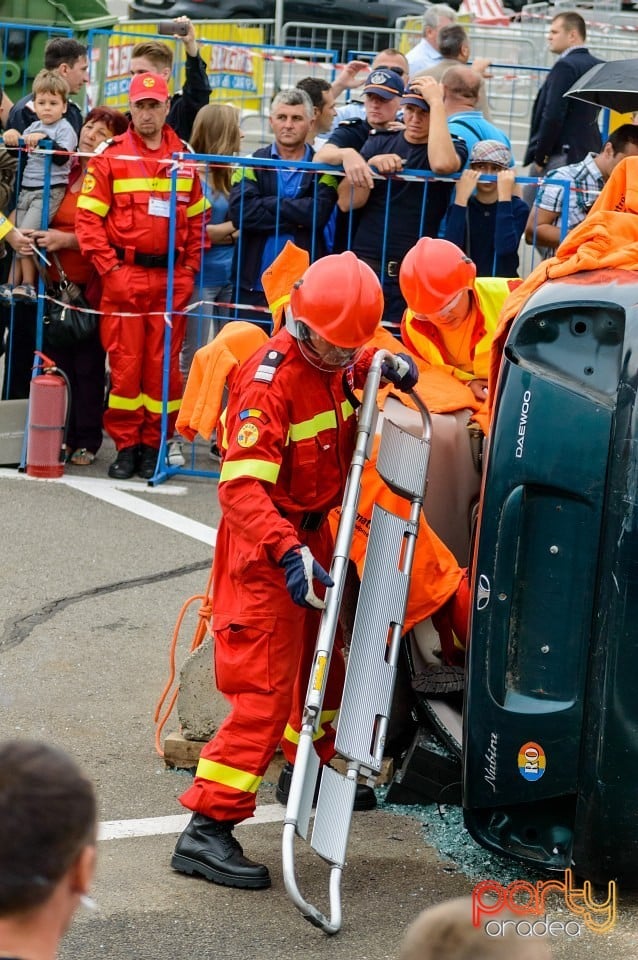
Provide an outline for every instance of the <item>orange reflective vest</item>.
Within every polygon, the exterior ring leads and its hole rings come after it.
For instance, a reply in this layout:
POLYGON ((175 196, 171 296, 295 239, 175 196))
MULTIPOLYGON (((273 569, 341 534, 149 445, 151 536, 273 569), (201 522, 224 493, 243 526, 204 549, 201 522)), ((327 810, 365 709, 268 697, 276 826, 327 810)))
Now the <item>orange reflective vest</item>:
POLYGON ((491 345, 503 304, 509 295, 521 282, 519 278, 512 279, 484 277, 475 280, 472 290, 472 311, 468 322, 472 322, 473 328, 468 344, 471 361, 470 370, 459 357, 457 362, 446 362, 444 344, 436 325, 428 320, 418 319, 409 308, 403 317, 401 334, 403 342, 415 353, 434 366, 443 368, 459 380, 487 379, 489 370, 491 345))

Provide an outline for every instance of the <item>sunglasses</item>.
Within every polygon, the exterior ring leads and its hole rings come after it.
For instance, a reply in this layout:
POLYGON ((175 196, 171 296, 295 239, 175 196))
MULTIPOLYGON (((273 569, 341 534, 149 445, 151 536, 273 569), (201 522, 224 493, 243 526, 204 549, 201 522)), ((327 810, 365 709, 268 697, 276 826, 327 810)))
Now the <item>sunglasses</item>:
POLYGON ((379 65, 374 69, 383 70, 387 70, 392 72, 396 74, 401 77, 405 76, 405 72, 403 68, 383 65, 379 65))

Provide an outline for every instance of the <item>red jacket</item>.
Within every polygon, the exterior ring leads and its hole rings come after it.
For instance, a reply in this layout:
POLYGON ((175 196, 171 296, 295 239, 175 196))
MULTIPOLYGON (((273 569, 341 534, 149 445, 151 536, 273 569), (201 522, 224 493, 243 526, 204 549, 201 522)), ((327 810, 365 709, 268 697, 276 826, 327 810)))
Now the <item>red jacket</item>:
MULTIPOLYGON (((75 228, 82 253, 88 256, 101 274, 109 272, 120 260, 113 251, 114 246, 144 254, 160 256, 169 253, 170 216, 149 213, 149 203, 169 204, 171 190, 171 156, 186 151, 186 145, 167 124, 163 128, 161 146, 151 151, 131 126, 125 133, 115 137, 89 162, 78 201, 75 228)), ((178 166, 175 235, 175 248, 181 252, 180 265, 199 270, 202 249, 205 244, 203 217, 207 204, 204 198, 195 164, 188 159, 181 159, 178 166)))
MULTIPOLYGON (((287 330, 282 330, 240 367, 231 389, 227 412, 225 445, 227 449, 221 470, 218 489, 224 524, 228 526, 234 545, 246 561, 257 560, 278 564, 285 552, 299 542, 299 532, 282 514, 297 515, 307 511, 327 511, 341 502, 354 445, 356 430, 356 415, 344 387, 345 370, 329 373, 318 370, 303 357, 296 341, 287 330)), ((374 351, 366 351, 355 366, 352 386, 362 387, 374 351)))

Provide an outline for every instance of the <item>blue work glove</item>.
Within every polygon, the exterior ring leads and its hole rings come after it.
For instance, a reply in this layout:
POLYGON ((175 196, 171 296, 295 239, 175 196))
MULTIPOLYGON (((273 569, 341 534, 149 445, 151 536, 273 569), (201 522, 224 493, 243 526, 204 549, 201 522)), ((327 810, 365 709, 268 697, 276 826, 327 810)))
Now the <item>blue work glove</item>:
POLYGON ((381 368, 382 376, 385 380, 390 382, 403 392, 408 392, 418 383, 419 375, 419 370, 414 360, 410 355, 403 353, 399 353, 394 356, 395 363, 386 360, 382 364, 381 368))
POLYGON ((295 604, 305 607, 324 608, 325 602, 316 595, 313 588, 313 577, 328 588, 334 586, 334 582, 329 575, 315 559, 307 546, 297 545, 286 552, 279 563, 284 569, 287 589, 295 604))

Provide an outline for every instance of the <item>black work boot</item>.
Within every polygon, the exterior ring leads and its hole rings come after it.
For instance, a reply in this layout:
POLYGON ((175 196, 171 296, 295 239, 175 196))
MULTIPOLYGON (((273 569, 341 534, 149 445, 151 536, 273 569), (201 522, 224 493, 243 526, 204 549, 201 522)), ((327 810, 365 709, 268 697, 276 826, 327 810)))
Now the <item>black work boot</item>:
POLYGON ((230 821, 217 821, 199 813, 194 813, 189 823, 178 839, 171 861, 172 869, 189 875, 198 874, 215 883, 226 886, 251 889, 261 889, 269 887, 271 882, 267 867, 252 861, 243 856, 242 847, 233 835, 234 824, 230 821))
MULTIPOLYGON (((376 797, 373 789, 365 784, 357 783, 353 809, 356 811, 364 811, 376 809, 376 797)), ((293 769, 293 765, 286 761, 280 775, 276 789, 276 798, 283 806, 287 805, 291 784, 293 769)), ((313 808, 316 804, 320 786, 321 768, 320 768, 315 788, 313 799, 313 808)))
POLYGON ((108 469, 108 476, 117 479, 128 479, 133 476, 138 468, 139 458, 139 445, 133 445, 119 450, 115 459, 108 469))
POLYGON ((151 479, 155 473, 159 451, 158 449, 146 444, 141 444, 140 449, 140 453, 138 469, 138 475, 144 479, 151 479))

